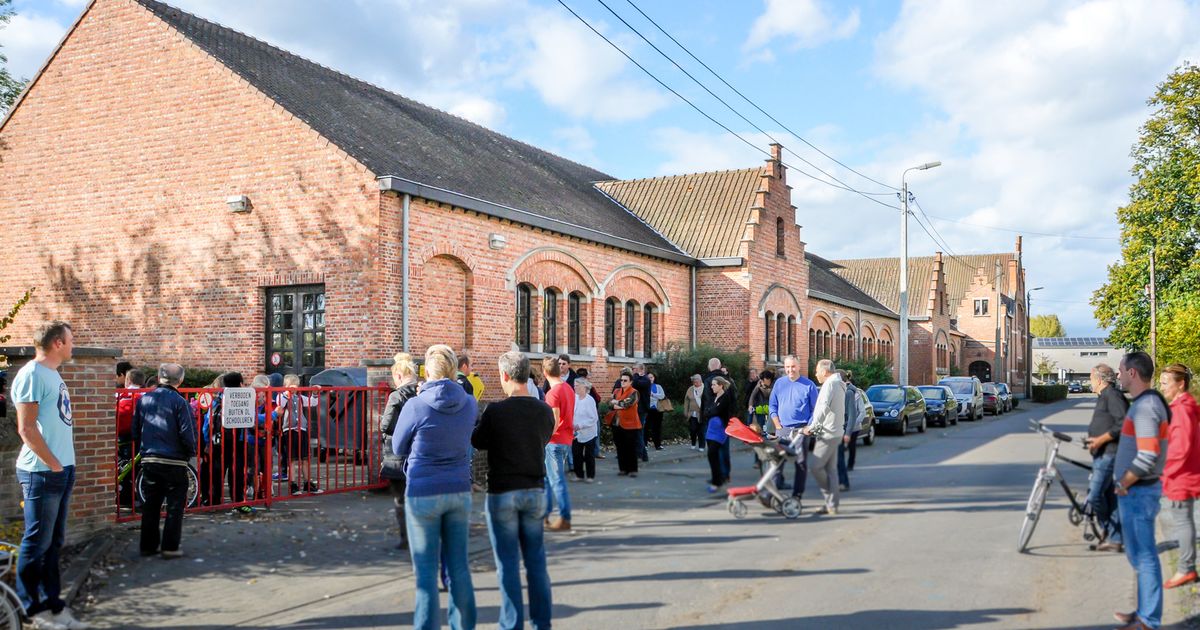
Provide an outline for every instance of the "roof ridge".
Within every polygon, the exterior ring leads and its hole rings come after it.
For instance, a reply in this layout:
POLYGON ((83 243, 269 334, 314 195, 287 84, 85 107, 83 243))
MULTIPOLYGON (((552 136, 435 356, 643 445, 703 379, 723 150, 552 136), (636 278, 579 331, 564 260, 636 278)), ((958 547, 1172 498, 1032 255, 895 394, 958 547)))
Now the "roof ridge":
POLYGON ((761 171, 761 167, 747 167, 738 169, 729 169, 665 175, 661 175, 650 177, 626 179, 601 180, 595 183, 600 184, 614 184, 644 182, 690 177, 701 175, 711 175, 735 173, 740 173, 752 171, 761 171))
MULTIPOLYGON (((176 11, 192 19, 207 23, 233 33, 254 43, 321 68, 333 74, 378 91, 464 122, 486 132, 527 147, 535 151, 546 154, 607 177, 612 176, 596 168, 557 154, 519 139, 512 137, 453 113, 393 91, 291 51, 216 21, 208 19, 158 0, 134 0, 148 8, 153 5, 176 11)), ((229 67, 219 58, 206 51, 205 53, 223 65, 229 67)), ((268 95, 271 100, 282 106, 284 104, 268 95)), ((321 131, 314 129, 321 137, 327 137, 321 131)), ((374 173, 379 176, 395 174, 392 173, 374 173)), ((178 31, 174 26, 164 21, 167 26, 178 31)), ((180 34, 191 40, 185 32, 180 34)))

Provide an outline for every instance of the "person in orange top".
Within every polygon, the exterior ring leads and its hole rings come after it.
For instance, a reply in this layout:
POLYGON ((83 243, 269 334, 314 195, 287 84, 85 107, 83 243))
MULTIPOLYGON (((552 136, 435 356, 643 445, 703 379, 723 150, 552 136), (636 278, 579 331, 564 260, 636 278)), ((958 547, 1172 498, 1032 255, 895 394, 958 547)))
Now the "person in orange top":
POLYGON ((1163 472, 1163 494, 1169 502, 1168 510, 1174 522, 1174 536, 1179 542, 1179 557, 1175 575, 1163 585, 1168 589, 1197 581, 1195 539, 1196 530, 1193 514, 1194 501, 1200 496, 1200 414, 1200 407, 1188 390, 1191 384, 1191 370, 1184 365, 1174 364, 1165 368, 1160 375, 1160 390, 1170 403, 1171 421, 1169 426, 1167 455, 1163 472))
POLYGON ((614 411, 610 421, 613 425, 614 442, 616 447, 619 471, 619 475, 636 477, 638 472, 638 459, 637 442, 641 425, 640 417, 638 413, 638 393, 632 384, 633 378, 632 371, 626 368, 621 371, 618 387, 614 390, 611 405, 614 411))

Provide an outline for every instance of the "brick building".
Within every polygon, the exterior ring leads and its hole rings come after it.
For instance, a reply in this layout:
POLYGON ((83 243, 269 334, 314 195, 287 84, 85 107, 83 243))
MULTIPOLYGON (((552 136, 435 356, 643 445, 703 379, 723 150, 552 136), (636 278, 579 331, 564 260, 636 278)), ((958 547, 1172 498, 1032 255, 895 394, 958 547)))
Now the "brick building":
MULTIPOLYGON (((331 70, 247 36, 152 0, 95 0, 84 12, 0 126, 0 205, 10 229, 9 266, 0 279, 0 303, 13 301, 30 285, 40 289, 13 331, 20 339, 40 317, 68 318, 86 344, 120 349, 134 363, 172 359, 193 367, 313 374, 325 367, 350 366, 443 342, 474 354, 491 396, 500 391, 487 364, 504 350, 521 349, 533 358, 565 352, 605 383, 615 369, 662 352, 669 343, 707 342, 750 351, 753 365, 775 365, 789 352, 802 358, 895 355, 899 321, 882 285, 855 281, 852 261, 832 262, 805 252, 778 144, 764 165, 741 170, 624 181, 331 70)), ((939 263, 931 267, 929 292, 913 298, 930 316, 914 346, 948 367, 964 355, 965 337, 949 324, 963 299, 939 263)))

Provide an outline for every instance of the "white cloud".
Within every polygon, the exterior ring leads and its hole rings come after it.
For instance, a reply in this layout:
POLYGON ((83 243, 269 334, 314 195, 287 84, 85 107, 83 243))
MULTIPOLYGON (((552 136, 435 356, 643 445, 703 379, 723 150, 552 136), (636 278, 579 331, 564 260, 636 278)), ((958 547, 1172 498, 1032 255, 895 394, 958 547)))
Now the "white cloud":
POLYGON ((827 42, 848 38, 856 33, 860 25, 860 14, 857 8, 853 9, 843 18, 837 18, 818 0, 766 0, 765 12, 756 19, 743 46, 743 51, 763 60, 773 60, 773 55, 767 47, 777 39, 786 39, 789 49, 812 48, 827 42))
MULTIPOLYGON (((520 77, 535 89, 546 103, 576 118, 603 121, 626 121, 644 118, 669 105, 668 97, 642 80, 628 77, 632 67, 623 56, 573 18, 547 12, 534 12, 528 17, 525 28, 529 43, 520 77)), ((632 47, 629 41, 616 40, 627 52, 632 47)))
POLYGON ((493 100, 477 96, 464 95, 454 97, 452 102, 446 110, 451 113, 486 127, 493 128, 499 127, 504 121, 506 113, 503 105, 493 100))
POLYGON ((40 68, 65 33, 69 25, 61 24, 50 18, 30 12, 15 14, 8 24, 0 28, 0 50, 9 60, 8 67, 10 74, 17 78, 31 78, 40 68))

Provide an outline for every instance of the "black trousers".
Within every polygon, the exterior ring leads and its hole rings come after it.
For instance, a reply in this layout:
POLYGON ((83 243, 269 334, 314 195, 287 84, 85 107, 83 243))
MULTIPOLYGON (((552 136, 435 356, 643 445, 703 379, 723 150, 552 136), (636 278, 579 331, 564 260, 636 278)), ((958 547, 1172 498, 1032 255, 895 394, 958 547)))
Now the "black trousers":
POLYGON ((222 439, 222 453, 221 470, 214 475, 214 489, 219 494, 221 490, 222 475, 228 482, 230 491, 230 502, 235 503, 240 503, 246 500, 245 493, 247 482, 247 460, 254 455, 256 447, 231 436, 222 439))
POLYGON ((629 473, 638 472, 638 445, 640 430, 634 429, 624 429, 619 426, 614 425, 613 429, 614 441, 617 452, 618 467, 621 472, 629 473))
POLYGON ((395 515, 399 529, 399 533, 401 541, 401 545, 407 545, 407 529, 405 515, 405 503, 406 479, 389 479, 388 482, 390 492, 393 498, 395 515))
POLYGON ((166 504, 166 517, 161 534, 161 547, 163 551, 175 551, 179 549, 181 539, 183 514, 187 497, 188 481, 187 472, 184 466, 146 462, 141 465, 143 497, 140 549, 143 554, 151 554, 159 551, 160 539, 160 511, 166 504))
POLYGON ((572 445, 572 452, 573 470, 576 477, 582 479, 584 478, 591 479, 595 477, 596 457, 595 457, 598 446, 598 436, 590 440, 583 442, 577 440, 573 440, 572 445))
POLYGON ((648 411, 646 423, 646 444, 653 442, 656 449, 661 447, 662 437, 663 413, 655 408, 648 411))
POLYGON ((698 447, 706 445, 704 435, 701 429, 699 417, 693 416, 688 419, 690 445, 698 447))
MULTIPOLYGON (((794 440, 802 440, 803 443, 802 448, 797 449, 797 454, 794 466, 794 477, 792 489, 792 496, 799 497, 803 495, 807 481, 808 465, 807 459, 811 450, 815 445, 815 438, 801 436, 797 436, 794 440)), ((776 481, 777 485, 785 480, 782 467, 776 476, 776 481)))
POLYGON ((706 440, 707 444, 707 456, 711 471, 710 480, 711 484, 717 486, 723 485, 727 480, 724 472, 725 466, 723 462, 722 444, 713 440, 706 440))

